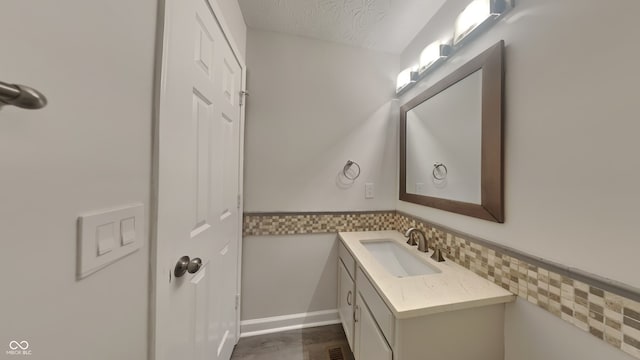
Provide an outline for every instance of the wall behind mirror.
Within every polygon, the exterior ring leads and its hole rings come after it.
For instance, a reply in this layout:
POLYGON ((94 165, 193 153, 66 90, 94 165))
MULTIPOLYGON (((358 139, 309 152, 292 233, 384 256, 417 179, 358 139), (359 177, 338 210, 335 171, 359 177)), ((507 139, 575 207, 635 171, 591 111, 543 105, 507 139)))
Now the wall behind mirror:
POLYGON ((405 201, 497 222, 503 222, 502 146, 503 50, 505 44, 501 41, 459 68, 403 105, 400 112, 400 188, 399 199, 405 201))

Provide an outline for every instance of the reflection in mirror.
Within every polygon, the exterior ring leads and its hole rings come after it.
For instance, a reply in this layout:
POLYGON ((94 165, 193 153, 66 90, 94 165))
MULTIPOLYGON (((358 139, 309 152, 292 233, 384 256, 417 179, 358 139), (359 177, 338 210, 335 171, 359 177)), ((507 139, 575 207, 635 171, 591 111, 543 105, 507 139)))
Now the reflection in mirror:
POLYGON ((400 200, 441 209, 496 222, 504 222, 503 205, 502 132, 503 52, 504 44, 502 40, 402 106, 400 114, 400 200))
POLYGON ((407 112, 406 136, 406 159, 407 163, 406 180, 406 188, 408 193, 444 198, 477 204, 481 204, 481 122, 482 70, 478 70, 445 90, 407 112))

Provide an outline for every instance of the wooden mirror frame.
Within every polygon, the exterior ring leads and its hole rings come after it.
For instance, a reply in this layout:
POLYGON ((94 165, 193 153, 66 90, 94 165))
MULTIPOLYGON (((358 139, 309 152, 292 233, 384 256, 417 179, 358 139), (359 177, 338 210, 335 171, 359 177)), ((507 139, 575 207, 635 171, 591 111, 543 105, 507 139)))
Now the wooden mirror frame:
POLYGON ((400 110, 400 187, 399 196, 400 200, 500 223, 504 223, 503 182, 503 93, 504 71, 503 63, 504 41, 500 41, 461 67, 403 105, 400 110), (406 138, 407 112, 450 87, 478 70, 482 70, 481 153, 481 204, 477 204, 422 195, 407 193, 406 188, 406 138))

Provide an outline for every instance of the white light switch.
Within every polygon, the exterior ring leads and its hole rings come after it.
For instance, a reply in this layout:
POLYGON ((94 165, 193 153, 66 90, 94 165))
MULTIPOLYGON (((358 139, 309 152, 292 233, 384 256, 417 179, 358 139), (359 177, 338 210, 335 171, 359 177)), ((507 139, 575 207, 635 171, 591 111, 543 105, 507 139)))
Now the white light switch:
POLYGON ((144 236, 144 204, 134 204, 129 206, 83 214, 78 219, 78 278, 82 278, 111 264, 142 247, 144 236))
POLYGON ((373 199, 375 195, 374 188, 374 184, 372 183, 365 183, 365 198, 368 199, 373 199))
POLYGON ((97 240, 97 251, 99 257, 113 250, 115 244, 114 223, 108 223, 97 227, 97 235, 96 233, 97 240))
POLYGON ((136 237, 135 230, 135 219, 133 216, 132 218, 128 218, 121 221, 121 242, 123 246, 134 242, 136 237))

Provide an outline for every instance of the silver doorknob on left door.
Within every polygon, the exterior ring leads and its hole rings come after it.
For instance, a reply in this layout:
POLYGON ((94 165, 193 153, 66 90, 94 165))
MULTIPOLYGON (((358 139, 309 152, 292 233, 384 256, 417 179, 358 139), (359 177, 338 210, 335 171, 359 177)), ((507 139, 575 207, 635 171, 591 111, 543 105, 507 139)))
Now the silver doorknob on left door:
POLYGON ((197 272, 201 268, 202 264, 202 260, 199 258, 190 259, 190 256, 182 256, 177 262, 174 268, 174 277, 181 277, 187 272, 192 274, 197 272))
POLYGON ((189 263, 187 267, 187 271, 192 274, 196 273, 201 267, 202 265, 202 260, 199 258, 193 258, 189 263))

